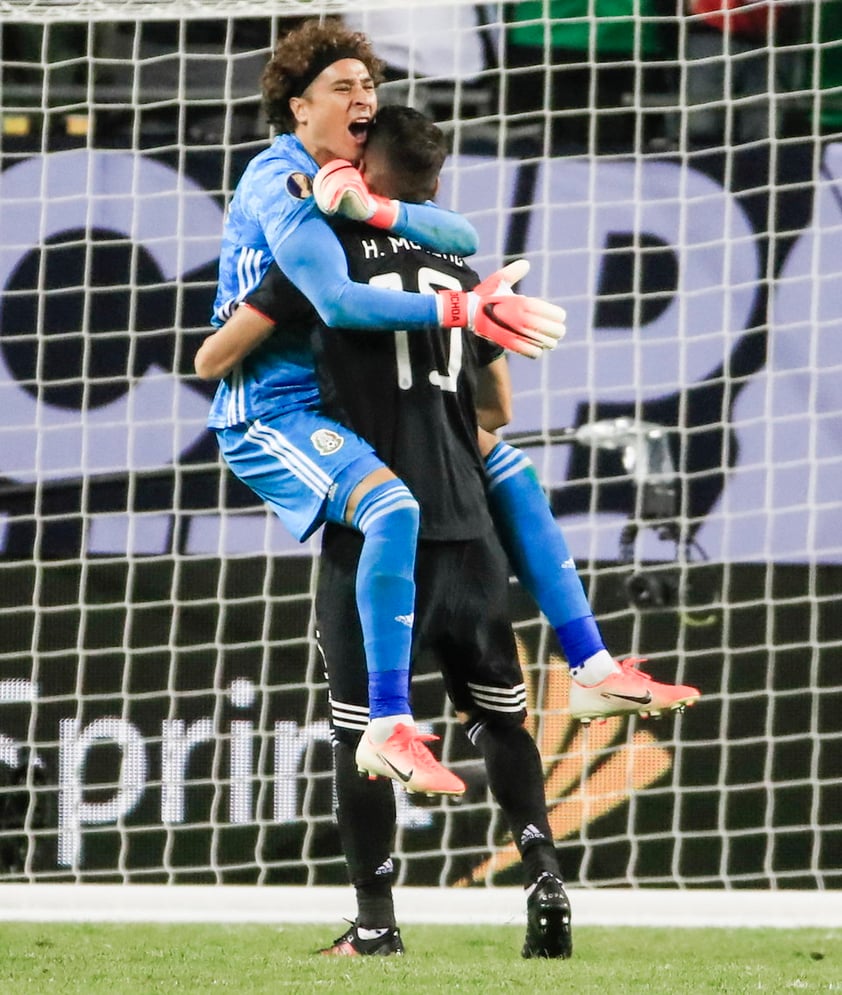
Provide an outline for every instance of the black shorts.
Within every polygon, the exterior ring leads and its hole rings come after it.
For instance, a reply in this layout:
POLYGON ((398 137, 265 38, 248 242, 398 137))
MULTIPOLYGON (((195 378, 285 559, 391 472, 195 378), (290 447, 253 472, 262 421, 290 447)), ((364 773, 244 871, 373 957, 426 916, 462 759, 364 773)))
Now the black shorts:
MULTIPOLYGON (((447 694, 456 711, 468 713, 472 720, 482 718, 508 724, 521 724, 526 716, 526 694, 509 615, 508 563, 494 533, 474 540, 447 542, 419 542, 416 566, 416 602, 413 647, 413 705, 417 714, 417 675, 438 671, 443 677, 447 694)), ((316 602, 317 637, 324 659, 330 692, 331 719, 336 736, 354 744, 368 720, 367 671, 356 601, 355 579, 362 538, 351 530, 334 527, 326 531, 320 563, 316 602)))

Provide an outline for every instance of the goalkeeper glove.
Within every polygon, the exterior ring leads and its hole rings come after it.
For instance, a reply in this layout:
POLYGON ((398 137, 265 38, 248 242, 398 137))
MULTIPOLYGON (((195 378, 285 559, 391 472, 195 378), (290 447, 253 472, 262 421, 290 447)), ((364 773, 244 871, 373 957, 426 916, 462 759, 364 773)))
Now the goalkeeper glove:
POLYGON ((510 287, 525 275, 529 267, 525 260, 519 260, 490 275, 471 292, 444 290, 437 291, 439 322, 443 327, 467 327, 481 337, 488 339, 511 351, 530 358, 537 358, 543 350, 553 349, 564 336, 566 316, 564 309, 541 299, 514 294, 510 287))
POLYGON ((336 159, 323 166, 316 175, 313 184, 313 191, 317 205, 324 214, 331 216, 338 214, 354 220, 366 222, 375 227, 389 229, 397 223, 399 212, 399 202, 373 194, 369 190, 362 176, 352 163, 342 159, 336 159))
POLYGON ((488 277, 473 288, 473 293, 482 296, 495 296, 512 293, 511 287, 526 276, 530 268, 530 263, 524 259, 519 259, 508 264, 488 277))

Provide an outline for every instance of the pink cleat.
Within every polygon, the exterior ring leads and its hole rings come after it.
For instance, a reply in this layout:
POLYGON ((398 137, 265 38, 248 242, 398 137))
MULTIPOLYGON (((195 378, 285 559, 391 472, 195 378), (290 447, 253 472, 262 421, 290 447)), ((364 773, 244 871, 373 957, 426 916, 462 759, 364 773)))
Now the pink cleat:
POLYGON ((409 793, 423 793, 429 795, 462 795, 466 789, 464 782, 441 764, 424 744, 438 739, 437 735, 421 735, 415 727, 398 723, 390 737, 381 744, 374 743, 366 730, 358 745, 355 756, 359 772, 374 777, 383 776, 394 780, 409 793))
POLYGON ((636 714, 642 717, 657 717, 668 711, 681 712, 700 698, 701 694, 698 689, 690 686, 666 684, 655 681, 650 675, 637 669, 643 658, 629 658, 619 662, 620 672, 611 674, 598 684, 591 686, 584 686, 573 681, 570 688, 569 703, 571 717, 585 724, 615 715, 636 714))

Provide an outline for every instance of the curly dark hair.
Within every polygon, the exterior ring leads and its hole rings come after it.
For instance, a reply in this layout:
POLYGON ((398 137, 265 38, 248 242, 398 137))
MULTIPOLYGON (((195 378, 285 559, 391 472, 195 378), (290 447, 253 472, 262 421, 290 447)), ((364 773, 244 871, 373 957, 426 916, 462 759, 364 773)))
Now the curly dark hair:
POLYGON ((300 94, 297 84, 306 79, 313 65, 335 51, 338 58, 356 58, 365 65, 377 87, 383 80, 384 63, 374 55, 370 42, 365 34, 348 30, 341 22, 309 20, 280 39, 261 77, 263 104, 267 119, 282 133, 295 131, 295 120, 289 105, 290 98, 300 94))

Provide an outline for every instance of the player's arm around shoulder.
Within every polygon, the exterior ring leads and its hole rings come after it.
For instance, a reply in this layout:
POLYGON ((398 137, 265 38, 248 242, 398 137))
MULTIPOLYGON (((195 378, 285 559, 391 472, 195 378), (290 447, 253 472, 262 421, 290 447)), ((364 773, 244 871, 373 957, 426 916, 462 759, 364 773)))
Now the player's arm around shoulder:
POLYGON ((198 350, 194 359, 194 367, 198 376, 205 380, 220 379, 228 375, 231 370, 270 335, 274 327, 274 321, 252 306, 246 303, 240 305, 223 326, 206 338, 198 350))
POLYGON ((371 192, 357 167, 345 160, 338 159, 323 165, 313 180, 313 192, 316 204, 322 213, 330 217, 338 215, 384 229, 434 251, 462 256, 472 255, 477 251, 479 244, 478 234, 472 223, 459 214, 442 209, 432 201, 418 203, 396 200, 371 192))
POLYGON ((479 245, 478 233, 470 221, 458 213, 442 208, 432 202, 421 204, 401 202, 397 221, 392 230, 399 235, 441 253, 448 253, 461 256, 470 256, 477 252, 479 245))

